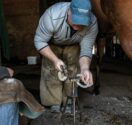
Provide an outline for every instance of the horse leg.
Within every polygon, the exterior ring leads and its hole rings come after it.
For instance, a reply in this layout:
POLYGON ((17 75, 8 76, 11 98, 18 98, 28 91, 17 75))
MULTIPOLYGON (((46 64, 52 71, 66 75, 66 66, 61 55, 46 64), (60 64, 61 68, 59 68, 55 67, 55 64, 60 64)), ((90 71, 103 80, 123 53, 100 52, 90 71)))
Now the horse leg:
POLYGON ((96 67, 95 82, 93 92, 96 96, 97 95, 100 93, 99 87, 100 89, 100 65, 102 61, 102 58, 104 54, 105 46, 105 38, 99 38, 97 41, 97 47, 96 62, 96 67))

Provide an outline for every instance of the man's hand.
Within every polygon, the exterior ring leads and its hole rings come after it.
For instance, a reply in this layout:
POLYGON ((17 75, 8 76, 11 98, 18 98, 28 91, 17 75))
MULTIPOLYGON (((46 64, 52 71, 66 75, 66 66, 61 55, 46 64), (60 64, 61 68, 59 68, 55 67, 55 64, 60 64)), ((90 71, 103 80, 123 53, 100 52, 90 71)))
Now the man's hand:
POLYGON ((93 84, 93 79, 92 74, 89 69, 90 69, 91 58, 84 56, 85 57, 81 57, 79 61, 80 65, 81 73, 81 79, 85 84, 89 84, 89 86, 92 86, 93 84))
POLYGON ((62 71, 62 68, 60 67, 65 66, 64 62, 56 56, 54 52, 53 52, 49 46, 48 46, 46 47, 40 51, 40 55, 41 54, 45 57, 49 59, 51 61, 52 61, 55 67, 58 71, 62 71))
POLYGON ((56 71, 62 71, 63 69, 61 68, 66 66, 65 65, 63 61, 59 59, 58 60, 54 62, 55 68, 56 69, 58 70, 56 71))
POLYGON ((90 86, 94 85, 93 84, 93 77, 91 72, 90 71, 90 70, 85 69, 81 71, 81 79, 84 83, 89 85, 90 86))

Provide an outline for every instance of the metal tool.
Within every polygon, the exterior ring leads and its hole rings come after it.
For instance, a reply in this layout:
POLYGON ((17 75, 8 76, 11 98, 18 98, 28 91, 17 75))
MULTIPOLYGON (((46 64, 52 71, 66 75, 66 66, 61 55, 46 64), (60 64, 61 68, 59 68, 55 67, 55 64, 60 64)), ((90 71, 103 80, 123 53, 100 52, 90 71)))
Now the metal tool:
POLYGON ((63 117, 65 113, 66 109, 68 105, 68 101, 71 100, 72 100, 72 105, 70 106, 72 106, 71 110, 71 114, 73 114, 73 125, 75 125, 76 121, 76 102, 77 100, 77 105, 79 110, 79 102, 77 96, 78 98, 77 92, 76 81, 73 77, 73 79, 71 79, 72 86, 72 90, 71 95, 67 97, 67 99, 63 109, 61 112, 60 125, 63 125, 63 117))
POLYGON ((81 75, 79 74, 77 74, 75 78, 70 78, 68 74, 68 70, 67 70, 66 66, 62 66, 61 69, 63 70, 58 72, 58 77, 60 81, 66 81, 67 79, 71 81, 72 81, 72 79, 76 80, 75 79, 77 80, 75 81, 77 85, 81 87, 82 88, 87 88, 91 86, 91 84, 86 84, 84 83, 83 85, 83 81, 82 83, 80 79, 81 75))
POLYGON ((80 118, 81 118, 81 114, 79 105, 79 101, 78 96, 77 87, 78 85, 83 88, 90 87, 86 85, 84 85, 81 83, 80 82, 80 75, 75 76, 77 77, 70 78, 68 77, 69 82, 70 82, 71 85, 72 83, 72 91, 70 96, 67 96, 67 99, 63 109, 61 112, 60 125, 63 125, 63 116, 65 113, 66 109, 68 105, 69 100, 72 100, 71 114, 73 115, 73 125, 77 124, 76 123, 76 111, 80 114, 80 118))

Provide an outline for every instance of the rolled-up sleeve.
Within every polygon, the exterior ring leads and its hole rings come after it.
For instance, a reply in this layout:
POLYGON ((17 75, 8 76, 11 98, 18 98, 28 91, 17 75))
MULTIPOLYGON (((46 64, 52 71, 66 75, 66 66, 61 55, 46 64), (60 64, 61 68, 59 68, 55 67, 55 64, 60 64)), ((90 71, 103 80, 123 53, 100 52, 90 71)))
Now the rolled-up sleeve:
POLYGON ((47 46, 48 45, 48 41, 51 39, 53 32, 53 30, 52 19, 50 15, 49 10, 47 10, 42 16, 39 21, 39 25, 38 26, 35 34, 34 41, 35 46, 38 51, 47 46))
POLYGON ((86 35, 85 35, 80 43, 80 57, 86 56, 91 58, 92 56, 92 52, 93 46, 95 42, 98 31, 98 27, 97 22, 92 26, 90 28, 86 33, 86 35))

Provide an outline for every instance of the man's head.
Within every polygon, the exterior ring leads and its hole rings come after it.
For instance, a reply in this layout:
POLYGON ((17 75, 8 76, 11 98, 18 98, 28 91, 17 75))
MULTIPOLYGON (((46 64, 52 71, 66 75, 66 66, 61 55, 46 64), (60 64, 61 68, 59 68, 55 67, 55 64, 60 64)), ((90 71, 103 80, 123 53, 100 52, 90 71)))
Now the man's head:
POLYGON ((91 8, 91 2, 88 0, 72 0, 70 5, 71 17, 72 24, 77 25, 88 26, 91 22, 91 18, 90 14, 91 8))

